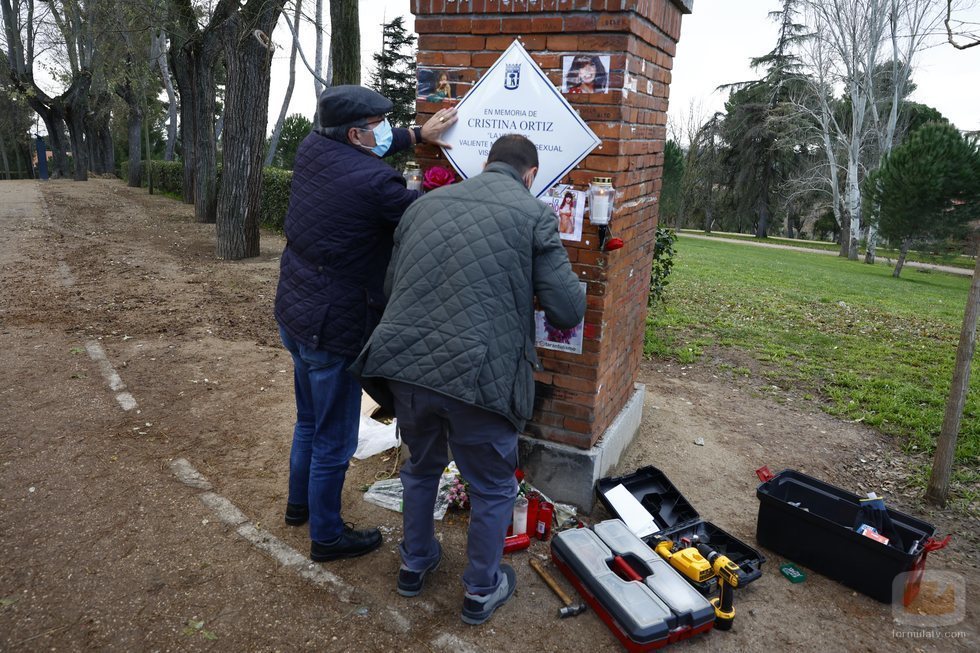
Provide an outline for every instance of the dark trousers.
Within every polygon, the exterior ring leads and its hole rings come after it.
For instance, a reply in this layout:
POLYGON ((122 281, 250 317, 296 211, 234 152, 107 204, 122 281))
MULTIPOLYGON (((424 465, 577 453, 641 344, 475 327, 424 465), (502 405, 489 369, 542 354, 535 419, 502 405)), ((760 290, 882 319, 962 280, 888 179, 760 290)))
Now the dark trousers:
POLYGON ((439 554, 434 535, 433 509, 437 495, 440 476, 448 462, 447 444, 451 449, 464 480, 468 483, 471 509, 467 546, 468 564, 462 577, 466 591, 478 594, 494 592, 501 580, 499 569, 504 539, 512 517, 513 505, 518 488, 514 473, 517 467, 517 432, 513 424, 501 415, 470 405, 418 386, 392 381, 390 385, 394 398, 396 415, 402 438, 411 455, 400 471, 403 487, 403 522, 404 538, 400 546, 403 565, 412 570, 422 570, 431 565, 439 554))

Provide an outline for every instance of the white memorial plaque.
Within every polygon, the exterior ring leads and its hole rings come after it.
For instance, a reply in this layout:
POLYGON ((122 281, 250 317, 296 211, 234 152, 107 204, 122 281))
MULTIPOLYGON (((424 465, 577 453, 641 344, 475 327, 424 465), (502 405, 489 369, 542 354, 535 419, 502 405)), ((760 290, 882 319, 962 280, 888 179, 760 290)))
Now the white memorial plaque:
POLYGON ((530 191, 539 198, 588 155, 601 142, 516 39, 494 64, 457 105, 458 122, 445 133, 444 138, 453 148, 444 151, 447 158, 464 179, 474 176, 482 171, 491 146, 501 135, 516 133, 524 135, 538 147, 540 170, 530 191))

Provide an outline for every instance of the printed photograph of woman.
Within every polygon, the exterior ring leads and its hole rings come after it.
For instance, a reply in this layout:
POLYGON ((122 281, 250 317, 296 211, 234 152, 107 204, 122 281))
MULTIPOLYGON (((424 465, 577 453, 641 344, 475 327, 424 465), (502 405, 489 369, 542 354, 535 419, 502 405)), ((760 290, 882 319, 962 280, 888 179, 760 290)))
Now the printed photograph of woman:
POLYGON ((574 218, 575 210, 575 195, 571 192, 567 190, 564 194, 558 209, 559 225, 559 233, 571 235, 575 233, 575 222, 574 218))
POLYGON ((418 98, 431 102, 442 102, 458 99, 457 85, 461 83, 459 79, 459 71, 453 70, 437 70, 419 68, 417 72, 418 86, 418 98))
POLYGON ((610 55, 590 55, 580 54, 578 55, 564 57, 563 62, 564 75, 563 79, 564 83, 562 91, 571 94, 608 93, 608 75, 610 55))

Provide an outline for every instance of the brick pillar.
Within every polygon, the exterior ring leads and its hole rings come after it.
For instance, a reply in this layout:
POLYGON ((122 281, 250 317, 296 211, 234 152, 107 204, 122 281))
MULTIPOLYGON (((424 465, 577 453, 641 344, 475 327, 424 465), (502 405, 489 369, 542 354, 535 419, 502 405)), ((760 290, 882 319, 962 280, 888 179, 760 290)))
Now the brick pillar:
MULTIPOLYGON (((563 56, 582 53, 611 54, 609 93, 565 96, 603 143, 563 180, 584 191, 594 176, 611 176, 618 195, 611 229, 626 242, 624 248, 611 252, 599 252, 597 230, 586 219, 581 242, 564 241, 576 274, 589 285, 583 354, 538 350, 545 371, 537 374, 537 399, 534 419, 527 427, 527 435, 588 450, 604 434, 633 395, 642 354, 649 282, 657 219, 672 63, 683 14, 691 12, 692 0, 412 0, 419 40, 418 65, 425 68, 462 70, 462 80, 475 82, 516 38, 560 89, 563 56)), ((421 165, 447 164, 436 149, 418 151, 421 165)), ((444 105, 419 100, 419 123, 444 105)))

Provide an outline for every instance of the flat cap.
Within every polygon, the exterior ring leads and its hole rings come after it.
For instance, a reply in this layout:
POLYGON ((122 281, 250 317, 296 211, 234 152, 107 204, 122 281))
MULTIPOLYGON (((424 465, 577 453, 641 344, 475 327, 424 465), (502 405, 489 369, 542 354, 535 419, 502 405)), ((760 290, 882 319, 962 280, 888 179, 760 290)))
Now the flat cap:
POLYGON ((328 88, 321 93, 319 99, 319 112, 321 127, 333 127, 345 125, 366 117, 383 115, 393 110, 393 103, 382 95, 374 90, 357 85, 341 85, 328 88))

